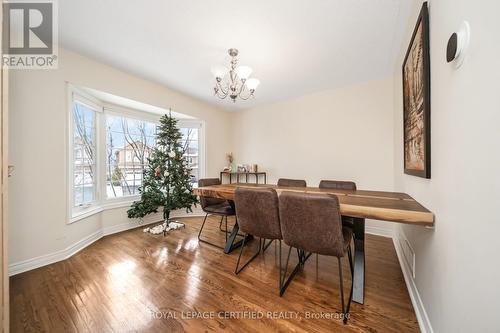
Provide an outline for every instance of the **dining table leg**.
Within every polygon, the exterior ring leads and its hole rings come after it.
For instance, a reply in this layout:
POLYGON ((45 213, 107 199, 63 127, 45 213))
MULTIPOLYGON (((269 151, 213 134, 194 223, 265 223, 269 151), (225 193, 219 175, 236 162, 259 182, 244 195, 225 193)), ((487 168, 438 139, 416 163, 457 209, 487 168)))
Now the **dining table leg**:
MULTIPOLYGON (((239 226, 237 222, 236 222, 227 241, 224 249, 224 253, 227 254, 240 247, 243 243, 243 238, 235 243, 235 240, 238 235, 239 230, 239 226)), ((254 236, 247 234, 249 235, 244 236, 245 242, 246 243, 254 238, 252 237, 254 236)))
POLYGON ((353 296, 352 300, 357 303, 362 304, 364 303, 364 295, 365 273, 365 254, 364 250, 365 232, 365 219, 361 218, 354 218, 354 261, 353 286, 353 296))
MULTIPOLYGON (((236 221, 234 225, 230 235, 225 245, 224 251, 225 255, 240 247, 243 243, 243 239, 240 240, 236 242, 235 241, 239 231, 239 226, 236 218, 236 221)), ((253 235, 246 235, 244 239, 245 243, 253 239, 253 235)), ((234 201, 230 200, 229 199, 229 203, 232 207, 234 210, 235 206, 234 201)))

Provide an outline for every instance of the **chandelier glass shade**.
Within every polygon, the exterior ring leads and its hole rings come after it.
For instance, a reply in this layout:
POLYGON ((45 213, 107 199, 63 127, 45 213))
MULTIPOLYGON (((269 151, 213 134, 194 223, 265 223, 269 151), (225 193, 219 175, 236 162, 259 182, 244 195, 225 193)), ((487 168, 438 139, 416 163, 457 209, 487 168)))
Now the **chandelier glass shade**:
POLYGON ((254 96, 255 91, 260 82, 257 78, 249 78, 252 73, 252 69, 247 66, 237 66, 237 60, 238 50, 231 47, 228 52, 231 58, 229 68, 222 66, 214 66, 211 71, 215 78, 214 95, 222 99, 224 99, 229 96, 234 103, 239 98, 243 100, 246 100, 254 96))

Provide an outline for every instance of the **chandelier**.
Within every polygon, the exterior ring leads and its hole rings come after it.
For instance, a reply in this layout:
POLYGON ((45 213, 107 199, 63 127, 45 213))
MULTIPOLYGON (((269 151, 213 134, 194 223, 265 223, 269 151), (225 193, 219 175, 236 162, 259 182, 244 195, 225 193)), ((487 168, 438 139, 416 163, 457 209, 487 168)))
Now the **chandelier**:
POLYGON ((251 68, 247 66, 237 66, 237 61, 238 49, 232 48, 227 51, 231 57, 229 70, 226 66, 217 66, 212 68, 212 74, 215 76, 216 82, 214 89, 214 95, 224 100, 228 95, 234 103, 238 97, 243 100, 246 100, 253 96, 256 89, 260 82, 257 78, 249 78, 252 72, 251 68))

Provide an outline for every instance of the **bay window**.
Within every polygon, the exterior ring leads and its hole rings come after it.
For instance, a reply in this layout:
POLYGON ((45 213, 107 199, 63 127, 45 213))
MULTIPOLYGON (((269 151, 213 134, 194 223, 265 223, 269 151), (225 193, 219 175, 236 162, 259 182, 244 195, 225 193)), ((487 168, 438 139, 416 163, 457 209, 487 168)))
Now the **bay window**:
MULTIPOLYGON (((70 87, 71 104, 70 109, 69 192, 69 221, 73 222, 109 207, 126 207, 140 195, 139 190, 142 184, 144 170, 147 166, 149 157, 155 145, 155 137, 160 115, 116 106, 105 103, 78 89, 70 87)), ((181 119, 177 124, 182 135, 181 142, 186 160, 191 171, 191 179, 193 187, 197 186, 198 179, 203 176, 204 157, 203 134, 203 125, 202 121, 181 119)))

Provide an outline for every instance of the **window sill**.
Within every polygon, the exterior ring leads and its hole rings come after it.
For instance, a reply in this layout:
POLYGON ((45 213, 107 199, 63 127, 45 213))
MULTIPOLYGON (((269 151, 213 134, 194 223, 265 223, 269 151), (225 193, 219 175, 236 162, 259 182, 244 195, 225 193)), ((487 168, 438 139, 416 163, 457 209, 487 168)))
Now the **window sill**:
POLYGON ((140 196, 131 196, 131 197, 116 199, 109 199, 104 201, 102 205, 103 210, 114 209, 119 208, 130 207, 134 201, 140 200, 140 196))
POLYGON ((99 213, 103 211, 103 207, 99 206, 95 206, 84 210, 77 213, 72 214, 68 222, 68 224, 72 224, 73 223, 91 216, 99 213))
MULTIPOLYGON (((100 213, 104 211, 121 208, 129 208, 133 202, 137 200, 140 197, 130 197, 126 199, 111 199, 106 201, 98 206, 94 206, 74 214, 69 220, 66 224, 71 224, 94 215, 100 213)), ((186 214, 188 216, 202 216, 205 214, 199 206, 197 207, 193 207, 193 212, 186 214)), ((176 210, 171 217, 177 217, 176 210)))

